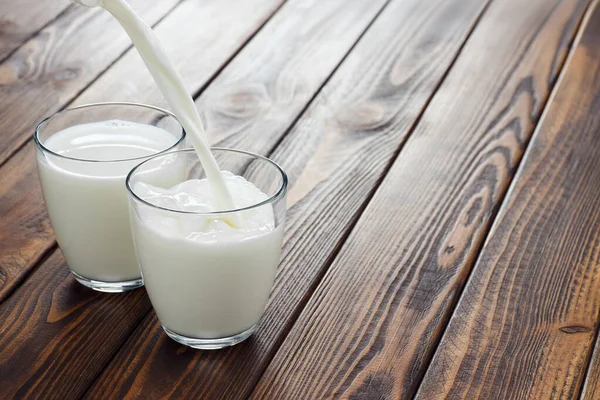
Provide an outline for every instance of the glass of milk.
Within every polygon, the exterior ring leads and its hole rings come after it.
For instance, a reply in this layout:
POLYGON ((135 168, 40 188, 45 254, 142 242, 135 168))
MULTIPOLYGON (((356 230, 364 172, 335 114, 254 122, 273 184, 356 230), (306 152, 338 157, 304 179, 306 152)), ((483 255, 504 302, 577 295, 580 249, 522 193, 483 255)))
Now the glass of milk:
POLYGON ((53 115, 39 124, 34 135, 37 151, 37 163, 43 194, 57 241, 72 273, 81 284, 96 290, 106 292, 121 292, 144 286, 135 253, 130 227, 125 179, 130 170, 151 156, 184 147, 185 133, 176 118, 168 112, 151 106, 126 103, 103 103, 82 106, 66 110, 53 115))
POLYGON ((199 349, 216 349, 237 344, 252 335, 263 313, 272 287, 280 258, 286 210, 287 177, 284 171, 271 160, 255 154, 238 150, 214 148, 212 152, 220 167, 236 208, 232 210, 214 211, 211 187, 197 156, 193 150, 183 150, 151 158, 132 170, 126 182, 130 200, 130 217, 134 240, 147 292, 165 332, 177 342, 199 349), (175 181, 159 183, 157 176, 170 175, 175 181))

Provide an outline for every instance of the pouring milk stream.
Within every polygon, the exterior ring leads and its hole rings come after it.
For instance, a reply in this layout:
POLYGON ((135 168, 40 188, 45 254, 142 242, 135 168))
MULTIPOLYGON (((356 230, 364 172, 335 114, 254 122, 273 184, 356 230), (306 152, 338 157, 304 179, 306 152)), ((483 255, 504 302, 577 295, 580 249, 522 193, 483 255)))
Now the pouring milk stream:
MULTIPOLYGON (((235 209, 234 202, 222 176, 217 163, 203 137, 204 129, 199 114, 191 97, 187 92, 183 80, 167 55, 165 50, 154 32, 131 8, 124 0, 72 0, 72 2, 89 7, 102 7, 114 16, 130 37, 146 65, 163 96, 186 131, 201 162, 211 187, 215 202, 214 206, 220 211, 235 209)), ((228 222, 235 224, 235 220, 228 218, 228 222)))

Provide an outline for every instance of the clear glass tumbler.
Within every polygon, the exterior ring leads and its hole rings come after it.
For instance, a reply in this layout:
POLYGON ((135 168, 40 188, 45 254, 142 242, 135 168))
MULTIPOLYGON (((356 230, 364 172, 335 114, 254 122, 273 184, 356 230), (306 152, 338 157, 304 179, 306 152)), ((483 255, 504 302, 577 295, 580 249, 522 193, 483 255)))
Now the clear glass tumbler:
POLYGON ((38 171, 45 201, 57 241, 72 273, 80 283, 95 290, 106 292, 121 292, 134 289, 143 285, 131 235, 125 179, 130 170, 151 156, 184 147, 185 133, 175 116, 165 110, 145 105, 126 103, 101 103, 77 107, 59 112, 41 122, 35 130, 34 139, 36 144, 38 171))
POLYGON ((140 188, 148 184, 166 189, 188 180, 205 178, 205 173, 194 150, 183 150, 154 157, 136 167, 127 178, 133 236, 147 292, 165 332, 174 340, 188 346, 201 349, 216 349, 236 344, 248 338, 254 331, 264 311, 272 286, 280 258, 286 210, 287 176, 279 166, 265 157, 239 150, 216 148, 211 150, 221 169, 243 177, 252 183, 266 195, 265 200, 247 207, 219 212, 194 212, 160 206, 152 199, 144 198, 140 188), (247 220, 258 214, 267 216, 268 228, 248 235, 241 230, 225 230, 225 234, 206 235, 206 225, 219 224, 226 220, 247 220))

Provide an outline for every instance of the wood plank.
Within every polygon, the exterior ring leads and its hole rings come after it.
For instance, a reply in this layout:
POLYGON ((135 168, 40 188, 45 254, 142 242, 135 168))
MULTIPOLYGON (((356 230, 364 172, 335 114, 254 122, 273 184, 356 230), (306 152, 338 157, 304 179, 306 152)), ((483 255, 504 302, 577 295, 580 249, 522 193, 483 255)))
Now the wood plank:
MULTIPOLYGON (((251 398, 352 398, 409 398, 414 395, 487 231, 495 208, 499 205, 547 98, 576 26, 582 15, 587 1, 493 1, 448 76, 430 104, 387 175, 255 389, 251 398)), ((378 138, 360 160, 368 166, 377 162, 377 150, 386 146, 384 140, 378 138)), ((335 202, 332 207, 344 207, 341 195, 323 201, 335 202)), ((313 177, 319 173, 324 163, 313 167, 313 177)), ((349 191, 360 187, 361 179, 357 178, 349 191)), ((319 247, 304 250, 303 258, 319 247)))
MULTIPOLYGON (((256 73, 251 81, 256 86, 262 84, 267 87, 276 101, 289 107, 284 114, 280 106, 272 108, 285 117, 276 129, 264 131, 252 130, 253 134, 247 136, 248 148, 251 142, 261 143, 265 134, 281 136, 333 70, 386 1, 342 0, 323 2, 314 0, 312 4, 302 1, 292 2, 278 13, 276 17, 240 56, 222 75, 219 86, 231 84, 231 80, 251 71, 256 73), (271 60, 272 64, 257 69, 252 60, 259 62, 271 60), (275 40, 287 51, 283 51, 277 46, 268 44, 275 40), (297 61, 299 57, 308 58, 305 63, 297 61)), ((81 394, 86 384, 91 385, 93 373, 98 373, 103 367, 102 360, 107 361, 124 339, 123 332, 131 331, 136 327, 138 320, 148 313, 150 305, 143 291, 138 291, 130 296, 135 306, 130 309, 130 318, 116 320, 102 326, 99 335, 105 343, 109 343, 109 349, 101 356, 95 355, 98 342, 92 341, 86 346, 76 338, 71 338, 94 318, 94 313, 88 314, 86 319, 62 320, 51 337, 36 334, 38 328, 35 324, 21 327, 20 337, 26 338, 5 353, 0 352, 0 393, 5 386, 36 387, 36 391, 44 393, 48 387, 36 380, 42 373, 36 366, 44 366, 53 354, 46 350, 54 345, 53 337, 59 336, 64 340, 78 342, 76 357, 85 359, 94 353, 95 364, 85 377, 74 376, 66 361, 59 365, 65 377, 57 387, 71 383, 70 379, 76 379, 74 392, 81 394), (20 354, 17 348, 26 351, 39 362, 35 366, 17 370, 12 374, 11 364, 18 363, 19 359, 12 358, 11 354, 20 354)), ((11 310, 28 299, 37 298, 36 306, 31 311, 31 315, 44 315, 48 313, 47 299, 34 292, 44 279, 41 270, 60 275, 66 268, 61 256, 57 254, 34 273, 23 287, 16 291, 3 307, 7 310, 11 310)), ((38 203, 33 205, 25 199, 18 197, 22 192, 17 189, 17 184, 12 184, 15 201, 11 204, 25 212, 37 208, 26 218, 21 218, 15 227, 38 226, 43 211, 39 209, 39 189, 30 195, 38 203), (29 218, 33 221, 24 224, 29 218)), ((32 167, 33 149, 30 145, 21 152, 23 161, 14 157, 4 166, 15 164, 10 171, 17 171, 21 168, 32 167)), ((82 296, 72 295, 64 308, 79 309, 86 298, 85 290, 82 296)), ((46 291, 55 292, 52 296, 64 296, 65 286, 49 283, 46 291)), ((224 118, 231 118, 232 111, 241 112, 240 103, 233 103, 229 112, 223 113, 224 118)), ((115 78, 122 77, 120 73, 129 69, 117 65, 108 74, 116 73, 115 78)), ((71 348, 65 350, 64 359, 76 356, 71 348)), ((278 139, 272 135, 272 142, 262 148, 267 152, 278 139)), ((155 91, 144 94, 146 99, 154 99, 155 91)), ((32 181, 30 176, 24 183, 20 181, 21 189, 32 181)), ((211 52, 203 51, 201 56, 211 59, 211 52)), ((216 37, 227 41, 227 36, 216 32, 216 37)), ((19 313, 21 318, 34 318, 29 314, 19 313)), ((249 15, 240 4, 240 15, 249 15)), ((218 25, 228 26, 235 21, 222 22, 218 25)), ((203 82, 208 78, 196 77, 197 82, 203 82)), ((0 332, 9 328, 0 324, 0 332)), ((173 26, 183 28, 180 21, 173 26)), ((38 237, 30 232, 27 238, 38 237)), ((7 323, 15 324, 13 320, 7 319, 7 323)))
MULTIPOLYGON (((486 2, 477 0, 391 1, 271 156, 288 171, 291 184, 283 259, 267 310, 257 333, 245 343, 228 350, 216 352, 198 352, 178 345, 165 336, 151 312, 87 394, 91 398, 104 398, 108 392, 117 397, 140 398, 171 396, 177 398, 246 398, 285 336, 376 186, 405 136, 436 88, 486 2)), ((296 92, 301 85, 284 77, 296 77, 295 69, 304 70, 306 66, 290 64, 266 88, 267 98, 277 98, 277 102, 251 102, 262 107, 250 107, 242 112, 217 112, 223 107, 208 94, 205 103, 214 105, 212 118, 227 118, 222 121, 209 118, 209 127, 228 126, 223 131, 241 133, 228 138, 227 142, 247 147, 261 140, 262 128, 275 124, 281 135, 293 121, 292 116, 285 124, 277 118, 283 108, 277 104, 289 96, 276 96, 284 84, 296 92), (232 125, 238 117, 238 125, 232 125)), ((237 73, 231 72, 232 87, 252 88, 251 84, 264 74, 252 65, 237 73)), ((352 8, 345 2, 342 6, 345 14, 352 8)), ((300 18, 304 24, 313 18, 300 18)), ((312 8, 309 13, 322 14, 312 8)), ((336 20, 342 13, 333 13, 336 20)), ((301 56, 309 51, 297 51, 301 56)))
MULTIPOLYGON (((25 44, 0 65, 0 119, 2 127, 2 141, 0 141, 0 165, 30 138, 36 124, 45 117, 61 109, 113 62, 130 46, 130 41, 118 24, 108 13, 100 9, 93 9, 85 7, 71 7, 58 19, 25 44)), ((143 0, 132 0, 131 3, 144 19, 152 24, 156 23, 177 4, 180 0, 166 0, 158 2, 150 2, 143 0)))
POLYGON ((19 152, 0 168, 0 213, 2 220, 0 227, 0 303, 8 296, 34 266, 36 262, 55 245, 54 234, 47 216, 45 205, 42 197, 37 170, 35 164, 35 152, 33 144, 29 144, 26 148, 19 152))
POLYGON ((17 1, 13 0, 0 0, 0 60, 2 60, 21 45, 33 35, 45 26, 50 23, 58 16, 69 7, 70 3, 66 0, 58 1, 22 0, 17 1))
MULTIPOLYGON (((223 7, 221 0, 199 2, 193 1, 184 2, 156 27, 157 31, 173 49, 174 61, 177 65, 199 65, 202 58, 203 68, 184 68, 186 81, 192 83, 195 90, 208 81, 264 22, 284 0, 229 0, 229 7, 223 7), (204 30, 197 30, 196 26, 204 26, 204 30), (196 62, 189 59, 195 56, 196 62), (187 34, 187 39, 182 38, 187 34)), ((0 193, 2 197, 0 208, 4 213, 3 225, 0 229, 0 303, 31 270, 37 262, 55 243, 42 198, 35 168, 34 146, 32 141, 0 168, 0 193)), ((151 83, 151 78, 140 71, 145 69, 136 52, 132 50, 85 92, 73 102, 78 104, 85 101, 96 102, 114 98, 147 103, 158 103, 161 95, 151 83)), ((29 107, 25 103, 17 102, 17 107, 29 107)))
POLYGON ((19 292, 33 295, 11 297, 0 309, 0 392, 5 399, 28 398, 50 398, 69 399, 78 398, 97 375, 131 332, 130 326, 139 322, 140 310, 148 309, 148 301, 143 291, 113 296, 107 296, 83 287, 74 280, 64 265, 61 253, 56 252, 48 260, 44 267, 36 272, 36 279, 27 280, 19 292), (104 334, 110 325, 110 341, 104 334))
MULTIPOLYGON (((584 400, 592 400, 600 398, 600 342, 598 339, 600 332, 597 320, 596 323, 594 350, 588 366, 588 370, 586 374, 584 386, 580 398, 584 400)), ((600 10, 600 2, 596 0, 593 6, 593 12, 590 12, 589 20, 580 40, 579 47, 593 47, 592 54, 600 59, 599 47, 600 49, 600 26, 598 25, 600 10)), ((574 56, 571 62, 573 65, 569 70, 579 67, 576 60, 580 60, 574 56)))
POLYGON ((578 398, 599 325, 600 299, 600 264, 600 149, 600 8, 596 8, 587 21, 587 25, 546 114, 530 145, 509 196, 502 208, 419 391, 420 399, 457 398, 478 398, 571 399, 578 398))

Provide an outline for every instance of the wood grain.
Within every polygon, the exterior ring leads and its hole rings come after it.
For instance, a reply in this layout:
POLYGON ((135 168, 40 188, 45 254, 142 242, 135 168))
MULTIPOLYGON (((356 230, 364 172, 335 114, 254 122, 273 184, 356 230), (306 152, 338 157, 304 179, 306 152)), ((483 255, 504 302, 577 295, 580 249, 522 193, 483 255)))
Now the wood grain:
MULTIPOLYGON (((387 175, 255 389, 251 398, 303 399, 316 398, 376 399, 411 398, 415 392, 488 229, 494 210, 500 203, 547 98, 585 5, 586 1, 510 1, 492 2, 460 56, 387 175)), ((378 151, 387 146, 380 136, 359 161, 368 168, 379 161, 378 151)), ((335 207, 344 207, 343 200, 360 187, 362 178, 358 176, 346 193, 325 199, 335 207)), ((295 182, 314 181, 326 166, 325 161, 313 167, 311 176, 295 182)), ((322 161, 338 146, 324 148, 322 161)), ((372 110, 377 103, 370 101, 362 109, 372 110)), ((363 137, 373 134, 363 130, 363 137)), ((349 144, 346 151, 354 151, 349 144)))
POLYGON ((0 303, 9 295, 42 256, 54 246, 55 240, 42 196, 35 164, 35 147, 31 144, 19 152, 0 168, 0 213, 2 220, 0 227, 0 303))
POLYGON ((46 25, 50 23, 71 4, 66 0, 45 1, 33 0, 0 0, 0 61, 16 49, 38 31, 46 25))
MULTIPOLYGON (((195 90, 207 82, 229 58, 264 22, 277 8, 283 0, 228 0, 230 5, 238 12, 233 12, 219 1, 185 1, 157 26, 156 30, 171 47, 176 65, 198 65, 200 57, 203 61, 203 68, 184 67, 186 82, 192 82, 195 90), (205 26, 206 30, 196 30, 198 24, 205 26), (182 38, 187 32, 187 39, 182 38), (195 63, 189 58, 196 58, 195 63)), ((0 303, 31 270, 42 255, 48 251, 55 243, 42 198, 35 168, 34 147, 31 141, 5 164, 0 167, 0 210, 5 211, 0 231, 0 303)), ((119 99, 153 104, 160 102, 160 95, 148 76, 136 71, 142 70, 147 74, 136 53, 131 51, 72 103, 77 104, 119 99)), ((5 110, 7 114, 31 106, 18 100, 5 110)), ((6 137, 10 140, 11 121, 0 118, 6 137)), ((22 90, 28 90, 27 83, 22 83, 22 90)))
POLYGON ((106 296, 78 284, 69 273, 60 253, 56 252, 48 260, 0 309, 0 397, 7 399, 26 398, 45 398, 68 399, 80 397, 131 332, 133 326, 139 322, 141 311, 148 309, 149 303, 143 289, 127 294, 106 296), (110 328, 110 337, 104 334, 110 328), (129 321, 125 325, 120 321, 129 321))
POLYGON ((600 324, 600 270, 598 261, 600 254, 600 81, 600 8, 596 8, 589 19, 582 37, 568 65, 559 87, 533 139, 508 197, 501 210, 424 380, 418 397, 422 399, 471 398, 573 399, 578 397, 592 351, 594 338, 600 324))
MULTIPOLYGON (((61 109, 103 71, 130 46, 130 41, 119 26, 108 13, 102 10, 83 7, 70 7, 62 16, 26 43, 0 65, 0 120, 2 124, 2 141, 0 141, 0 166, 31 136, 36 124, 47 116, 61 109)), ((157 22, 177 4, 179 0, 166 0, 158 2, 150 2, 143 0, 132 0, 131 3, 145 20, 153 24, 157 22)))
MULTIPOLYGON (((414 1, 391 1, 271 156, 288 171, 291 184, 288 219, 283 258, 268 307, 258 332, 246 342, 234 348, 217 352, 199 352, 176 345, 162 333, 153 313, 148 316, 88 393, 89 398, 105 398, 110 395, 126 398, 246 398, 294 321, 380 179, 405 136, 436 88, 486 2, 474 0, 424 2, 414 1)), ((242 132, 227 138, 227 142, 250 146, 255 141, 261 141, 262 130, 255 128, 275 124, 281 136, 293 121, 293 114, 283 114, 284 107, 266 101, 267 107, 258 114, 219 112, 222 103, 207 101, 215 115, 209 124, 220 132, 242 132), (277 121, 277 115, 284 115, 288 120, 277 121), (232 125, 237 115, 241 126, 232 125), (268 113, 271 108, 278 111, 274 114, 268 113)), ((284 101, 288 96, 275 96, 284 87, 297 88, 296 74, 291 66, 281 69, 286 73, 274 79, 277 84, 266 85, 268 97, 284 101)), ((242 70, 236 87, 247 88, 263 75, 257 70, 258 79, 252 76, 252 65, 242 70)), ((335 21, 352 8, 345 7, 335 14, 335 21)), ((319 9, 311 9, 309 15, 320 15, 319 9)), ((262 43, 262 32, 254 40, 262 43)), ((301 24, 310 19, 300 17, 301 24)))

